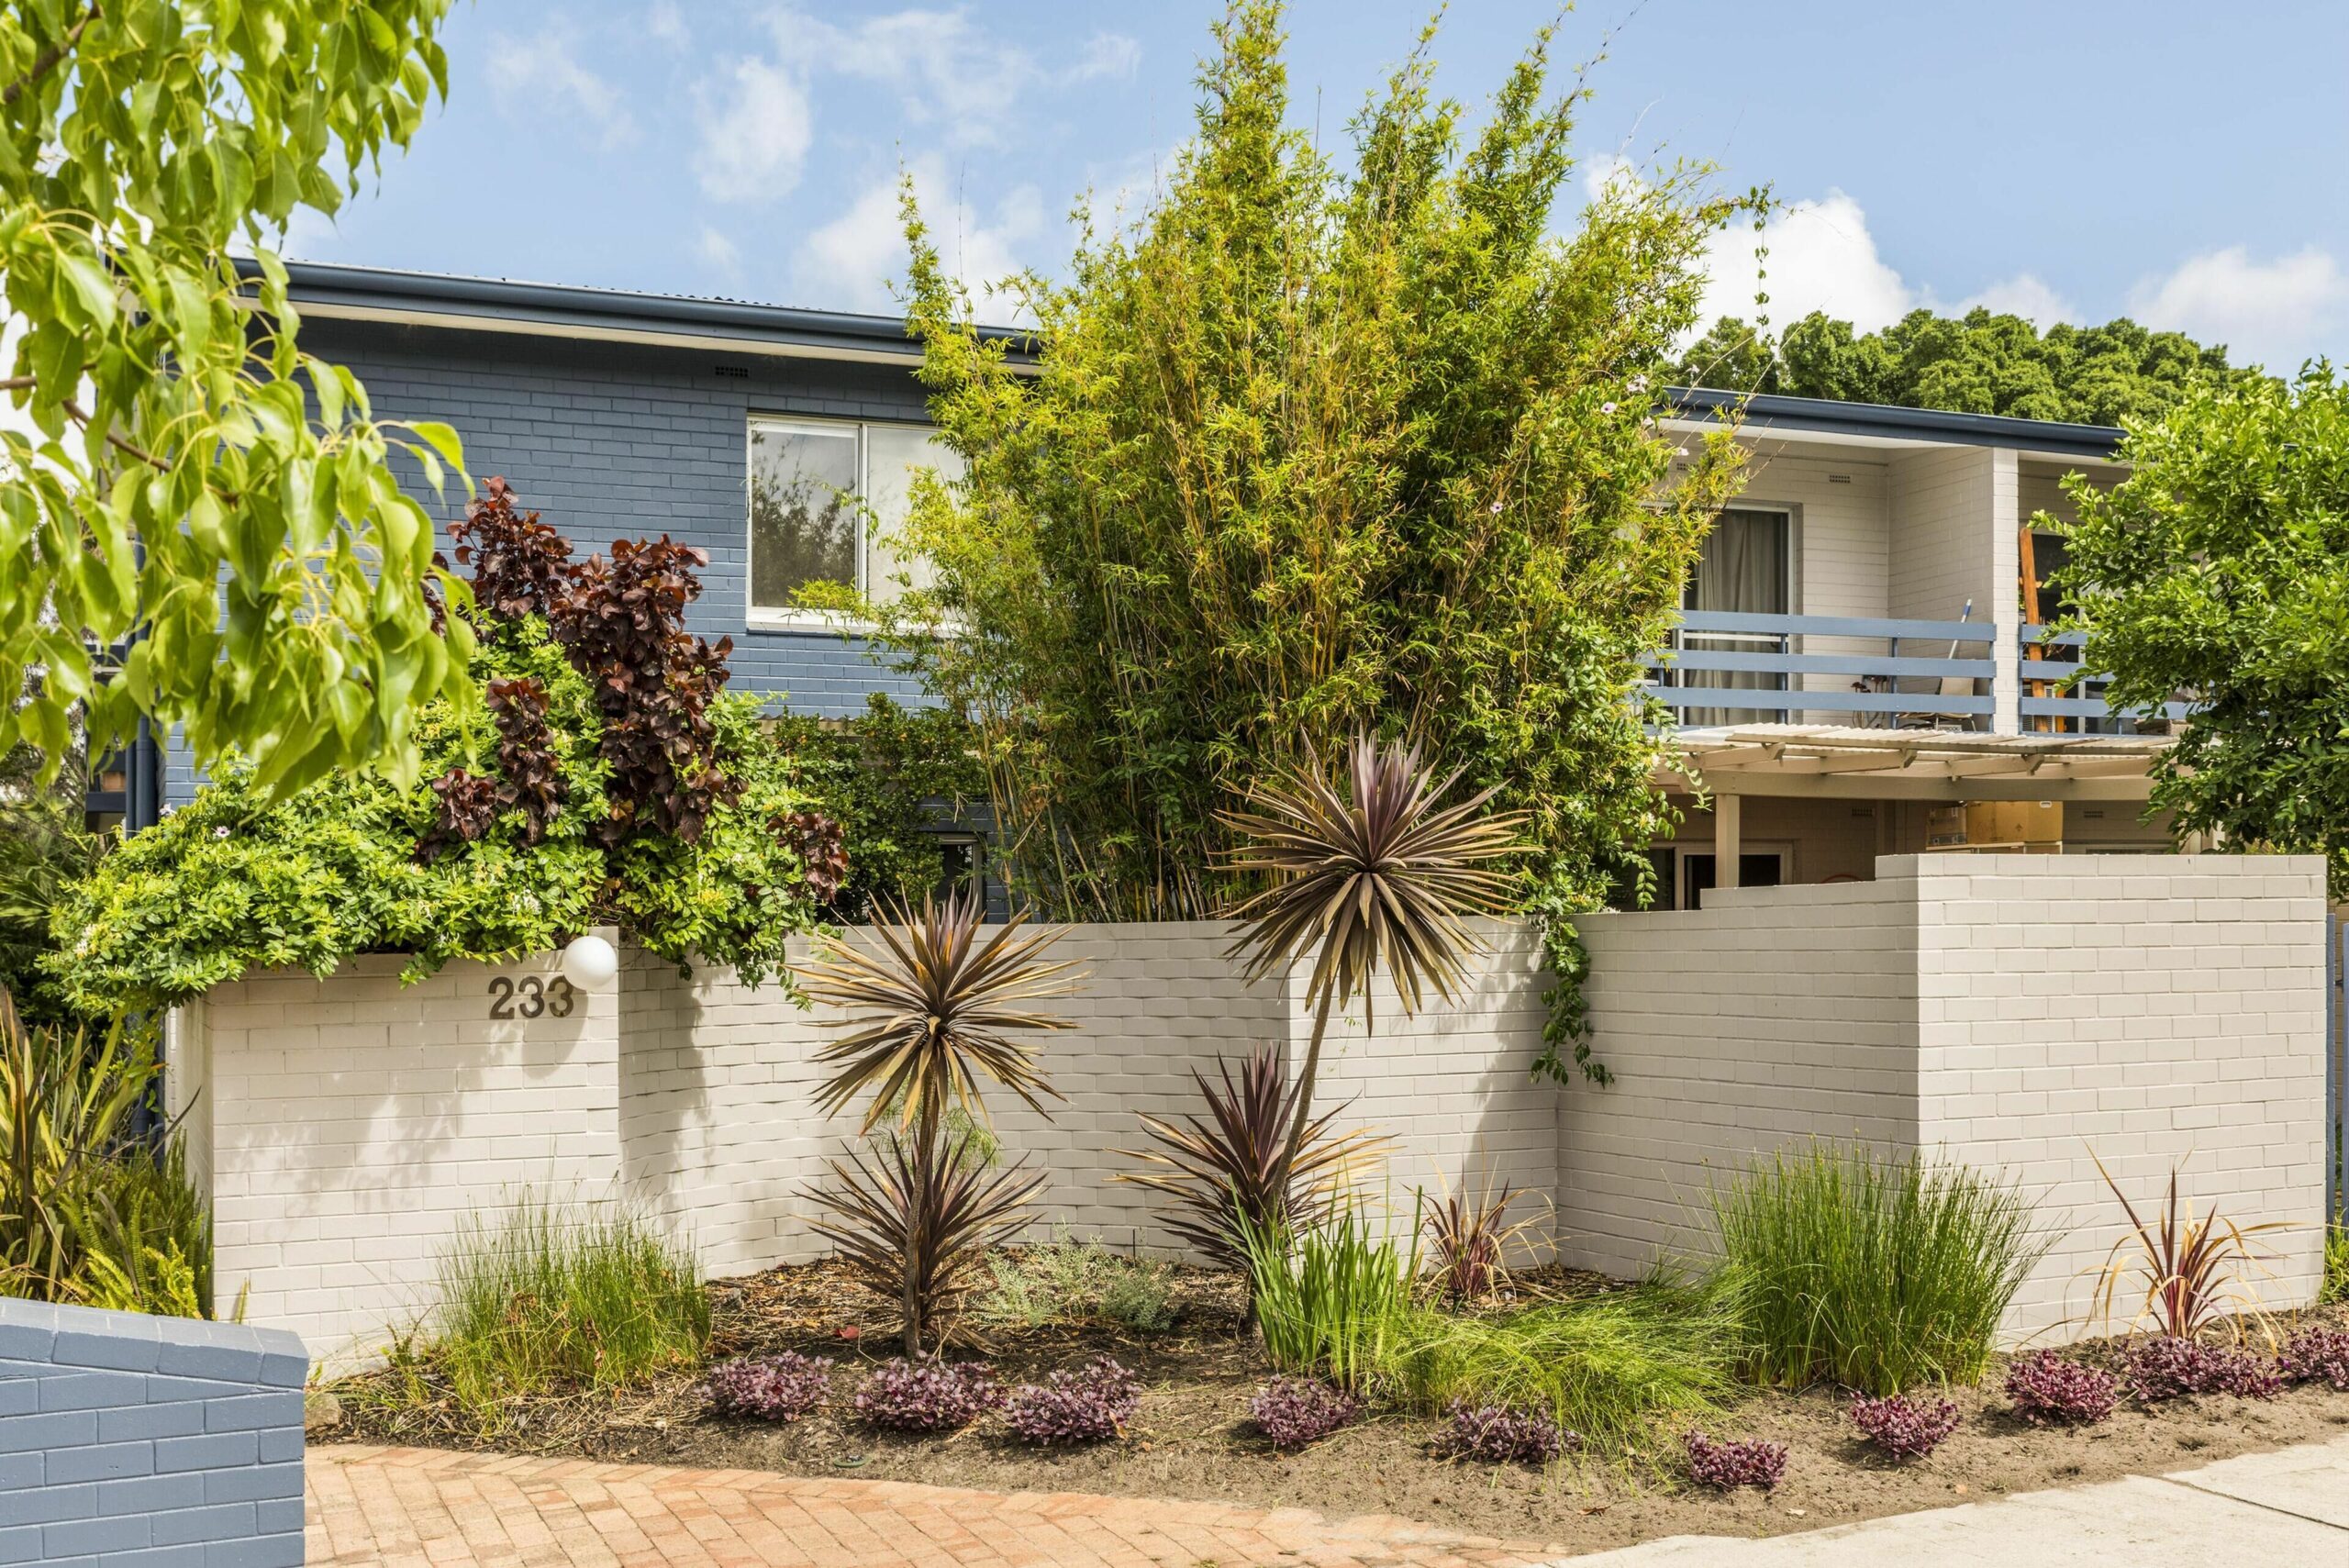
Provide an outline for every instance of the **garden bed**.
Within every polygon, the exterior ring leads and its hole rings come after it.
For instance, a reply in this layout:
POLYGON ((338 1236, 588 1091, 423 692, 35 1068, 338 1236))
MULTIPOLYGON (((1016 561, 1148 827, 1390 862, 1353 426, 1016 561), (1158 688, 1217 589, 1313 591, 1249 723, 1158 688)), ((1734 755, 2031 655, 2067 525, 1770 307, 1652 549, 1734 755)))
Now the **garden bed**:
MULTIPOLYGON (((1468 1463, 1434 1456, 1439 1418, 1375 1414, 1293 1455, 1276 1452, 1247 1425, 1244 1402, 1272 1373, 1243 1322, 1238 1275, 1168 1264, 1158 1275, 1173 1321, 1155 1332, 1097 1318, 1072 1322, 1040 1302, 1036 1322, 963 1319, 962 1337, 978 1341, 1006 1384, 1031 1381, 1106 1352, 1140 1374, 1145 1392, 1125 1440, 1094 1447, 1043 1451, 1015 1445, 984 1422, 955 1436, 912 1436, 876 1431, 858 1419, 849 1400, 864 1370, 896 1353, 893 1314, 833 1265, 819 1262, 713 1284, 711 1359, 792 1351, 834 1358, 831 1396, 818 1412, 786 1426, 710 1416, 696 1373, 678 1371, 626 1391, 548 1393, 510 1403, 482 1420, 436 1391, 429 1366, 370 1373, 340 1385, 344 1418, 333 1438, 962 1486, 1209 1499, 1421 1518, 1466 1531, 1593 1549, 1675 1533, 1775 1533, 2023 1492, 2189 1467, 2235 1454, 2329 1438, 2349 1429, 2349 1395, 2306 1384, 2266 1401, 2223 1396, 2173 1400, 2148 1411, 2127 1400, 2105 1423, 2084 1429, 2032 1429, 2009 1415, 1998 1376, 1949 1393, 1964 1418, 1954 1434, 1929 1458, 1901 1466, 1884 1461, 1855 1436, 1846 1400, 1828 1392, 1744 1394, 1715 1425, 1720 1433, 1786 1444, 1786 1478, 1773 1492, 1711 1493, 1680 1478, 1673 1432, 1636 1455, 1575 1455, 1546 1470, 1468 1463)), ((1579 1297, 1613 1287, 1595 1276, 1552 1269, 1512 1276, 1518 1301, 1579 1297)), ((2333 1307, 2305 1317, 2349 1328, 2349 1311, 2333 1307)), ((2090 1362, 2111 1356, 2111 1346, 2088 1344, 2074 1351, 2090 1362)))

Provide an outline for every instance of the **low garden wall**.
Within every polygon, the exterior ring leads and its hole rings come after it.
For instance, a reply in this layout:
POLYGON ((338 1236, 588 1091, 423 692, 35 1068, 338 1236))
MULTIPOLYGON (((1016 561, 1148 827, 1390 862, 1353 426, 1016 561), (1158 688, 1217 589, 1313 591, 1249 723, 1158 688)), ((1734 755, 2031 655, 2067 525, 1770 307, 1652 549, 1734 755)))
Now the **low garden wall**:
POLYGON ((301 1342, 281 1330, 0 1298, 0 1563, 140 1563, 161 1568, 298 1568, 303 1561, 303 1391, 309 1362, 301 1342))
MULTIPOLYGON (((1872 884, 1717 894, 1707 911, 1590 918, 1596 1051, 1617 1074, 1610 1089, 1533 1083, 1545 987, 1531 931, 1498 924, 1461 1001, 1407 1020, 1387 994, 1331 1028, 1322 1099, 1395 1139, 1374 1196, 1407 1212, 1415 1192, 1503 1181, 1555 1202, 1556 1240, 1566 1260, 1629 1273, 1687 1246, 1711 1173, 1809 1135, 1932 1148, 2010 1172, 2065 1231, 2011 1318, 2018 1336, 2054 1328, 2115 1234, 2089 1149, 2140 1193, 2188 1153, 2190 1190, 2238 1219, 2296 1219, 2269 1294, 2279 1302, 2312 1294, 2321 1240, 2322 870, 2314 859, 2087 857, 1887 858, 1872 884)), ((463 963, 402 988, 395 957, 359 959, 328 980, 270 973, 219 988, 178 1020, 172 1073, 217 1205, 219 1291, 250 1285, 250 1318, 295 1328, 331 1363, 364 1361, 429 1303, 434 1254, 469 1217, 492 1212, 523 1189, 629 1199, 695 1240, 713 1273, 818 1256, 808 1189, 854 1131, 814 1112, 823 1029, 783 992, 629 951, 612 989, 563 995, 550 957, 501 966, 463 963)), ((1311 1022, 1297 981, 1246 982, 1220 922, 1079 927, 1057 949, 1090 973, 1043 1049, 1059 1100, 1047 1119, 997 1095, 995 1122, 1007 1151, 1042 1162, 1041 1228, 1148 1250, 1166 1243, 1143 1190, 1110 1180, 1141 1140, 1136 1116, 1196 1110, 1192 1073, 1267 1040, 1300 1058, 1311 1022)))

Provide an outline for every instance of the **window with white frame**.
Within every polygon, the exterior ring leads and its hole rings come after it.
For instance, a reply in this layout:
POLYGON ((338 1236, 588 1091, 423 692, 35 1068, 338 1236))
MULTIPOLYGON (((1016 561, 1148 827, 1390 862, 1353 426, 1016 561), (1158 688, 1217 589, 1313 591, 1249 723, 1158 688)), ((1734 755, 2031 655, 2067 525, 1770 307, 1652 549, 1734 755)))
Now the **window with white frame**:
POLYGON ((961 473, 960 456, 938 442, 926 426, 753 416, 749 428, 749 609, 752 621, 788 622, 807 618, 796 606, 798 590, 816 582, 843 583, 878 599, 895 591, 899 576, 920 580, 919 563, 900 561, 888 546, 906 520, 915 471, 930 467, 950 479, 961 473))

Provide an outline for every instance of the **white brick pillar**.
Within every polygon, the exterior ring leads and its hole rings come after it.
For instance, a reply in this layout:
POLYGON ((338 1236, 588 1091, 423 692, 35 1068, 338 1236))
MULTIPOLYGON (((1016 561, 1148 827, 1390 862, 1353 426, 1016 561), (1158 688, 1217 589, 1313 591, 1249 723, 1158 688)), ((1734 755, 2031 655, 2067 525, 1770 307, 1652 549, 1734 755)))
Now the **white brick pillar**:
POLYGON ((1991 614, 1994 624, 1993 730, 1999 734, 2021 734, 2021 625, 2020 536, 2019 456, 2012 449, 1993 449, 1990 452, 1991 614))

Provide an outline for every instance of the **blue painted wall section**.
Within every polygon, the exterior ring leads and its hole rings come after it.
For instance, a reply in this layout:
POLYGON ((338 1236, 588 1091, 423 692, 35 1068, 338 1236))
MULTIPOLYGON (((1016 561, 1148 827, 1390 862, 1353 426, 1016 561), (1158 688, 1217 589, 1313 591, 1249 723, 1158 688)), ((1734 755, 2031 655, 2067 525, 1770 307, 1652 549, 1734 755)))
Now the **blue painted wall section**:
POLYGON ((303 1561, 303 1387, 310 1363, 300 1340, 283 1330, 0 1299, 0 1563, 139 1564, 141 1568, 297 1568, 303 1561))
MULTIPOLYGON (((868 657, 864 648, 829 631, 751 629, 747 619, 747 428, 752 413, 911 421, 926 419, 923 392, 909 368, 898 366, 321 318, 303 324, 305 350, 351 368, 367 388, 378 417, 442 419, 459 430, 475 479, 500 473, 584 554, 607 550, 614 539, 669 535, 709 552, 704 595, 688 615, 691 629, 711 639, 733 636, 732 684, 802 712, 842 717, 861 712, 869 691, 882 690, 909 703, 922 700, 918 684, 868 657)), ((166 800, 184 804, 198 783, 183 751, 173 747, 166 768, 166 800)), ((411 485, 442 529, 462 514, 462 496, 435 497, 419 481, 411 485)))

